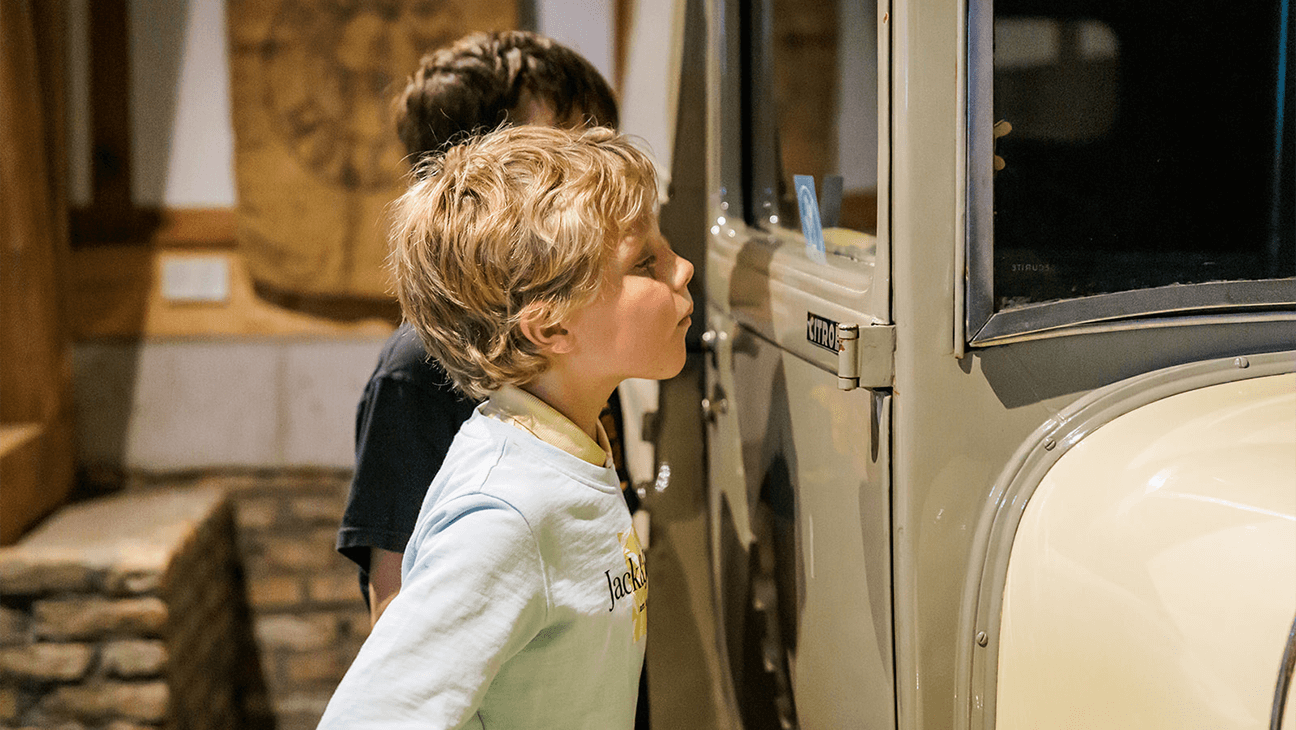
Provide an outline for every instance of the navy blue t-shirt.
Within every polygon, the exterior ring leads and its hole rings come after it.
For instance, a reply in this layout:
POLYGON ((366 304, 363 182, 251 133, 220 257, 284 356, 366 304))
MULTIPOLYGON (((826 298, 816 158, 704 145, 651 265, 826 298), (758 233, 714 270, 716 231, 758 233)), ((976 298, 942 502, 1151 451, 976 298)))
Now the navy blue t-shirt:
MULTIPOLYGON (((359 566, 361 591, 368 602, 370 547, 404 553, 427 491, 461 425, 468 419, 477 403, 456 389, 438 362, 428 357, 418 336, 408 324, 402 324, 387 340, 357 408, 355 440, 356 465, 335 548, 359 566)), ((624 487, 630 486, 621 452, 619 399, 615 391, 600 417, 613 449, 612 455, 624 487)), ((632 513, 638 506, 637 494, 627 488, 626 497, 632 513)))
POLYGON ((457 431, 472 413, 475 403, 455 388, 441 366, 428 356, 411 327, 403 323, 386 342, 356 411, 356 466, 337 541, 337 551, 359 564, 361 585, 367 594, 370 547, 397 552, 404 552, 428 487, 439 468, 457 431))

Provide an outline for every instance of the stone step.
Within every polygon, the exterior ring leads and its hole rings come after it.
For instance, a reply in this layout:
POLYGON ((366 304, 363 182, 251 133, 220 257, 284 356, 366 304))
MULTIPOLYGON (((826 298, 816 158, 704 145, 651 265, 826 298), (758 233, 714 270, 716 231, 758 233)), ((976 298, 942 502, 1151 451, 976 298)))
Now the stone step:
POLYGON ((224 490, 212 486, 127 492, 66 506, 11 546, 0 548, 0 725, 90 727, 107 723, 135 727, 256 727, 250 719, 266 701, 236 548, 233 512, 224 490))

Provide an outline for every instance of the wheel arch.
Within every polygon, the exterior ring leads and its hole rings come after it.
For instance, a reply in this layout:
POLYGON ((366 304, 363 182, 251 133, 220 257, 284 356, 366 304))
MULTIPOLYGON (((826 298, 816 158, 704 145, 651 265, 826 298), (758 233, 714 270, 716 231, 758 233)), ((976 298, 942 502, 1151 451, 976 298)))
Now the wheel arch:
POLYGON ((998 679, 1001 643, 1001 621, 1012 553, 1027 505, 1058 462, 1098 429, 1159 400, 1211 386, 1296 372, 1296 351, 1226 358, 1183 365, 1141 375, 1091 392, 1039 426, 1018 448, 990 490, 978 521, 960 608, 956 659, 955 727, 982 730, 996 726, 998 679))

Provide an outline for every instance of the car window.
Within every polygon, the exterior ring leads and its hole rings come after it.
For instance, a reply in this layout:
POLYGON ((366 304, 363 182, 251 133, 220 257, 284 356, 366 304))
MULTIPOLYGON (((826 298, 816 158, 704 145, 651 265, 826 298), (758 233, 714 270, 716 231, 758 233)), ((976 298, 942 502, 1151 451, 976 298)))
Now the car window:
POLYGON ((844 1, 806 3, 799 0, 767 0, 765 12, 752 14, 750 30, 751 88, 747 89, 751 114, 752 199, 757 224, 801 230, 794 176, 803 175, 813 178, 824 228, 875 233, 877 224, 877 51, 875 6, 867 3, 844 1))
MULTIPOLYGON (((987 299, 989 313, 1007 312, 1041 303, 1183 284, 1280 279, 1296 275, 1294 159, 1290 9, 1284 0, 1257 0, 1232 6, 1227 14, 1204 0, 1186 0, 1180 4, 1002 1, 993 2, 991 85, 969 94, 974 116, 995 122, 993 135, 973 123, 972 133, 993 137, 992 184, 971 204, 992 205, 992 213, 971 236, 974 278, 969 288, 987 299)), ((970 63, 985 62, 985 48, 973 39, 970 63)), ((992 164, 984 157, 973 157, 969 165, 992 164)))

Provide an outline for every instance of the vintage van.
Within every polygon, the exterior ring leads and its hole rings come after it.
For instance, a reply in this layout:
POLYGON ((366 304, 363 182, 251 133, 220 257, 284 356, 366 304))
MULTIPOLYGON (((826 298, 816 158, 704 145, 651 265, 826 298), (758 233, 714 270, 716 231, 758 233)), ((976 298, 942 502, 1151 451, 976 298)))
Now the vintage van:
POLYGON ((1036 0, 707 0, 705 18, 707 214, 702 275, 707 327, 700 335, 712 623, 729 727, 754 729, 1296 728, 1290 681, 1296 646, 1296 133, 1292 8, 1287 0, 1236 3, 1036 0))

